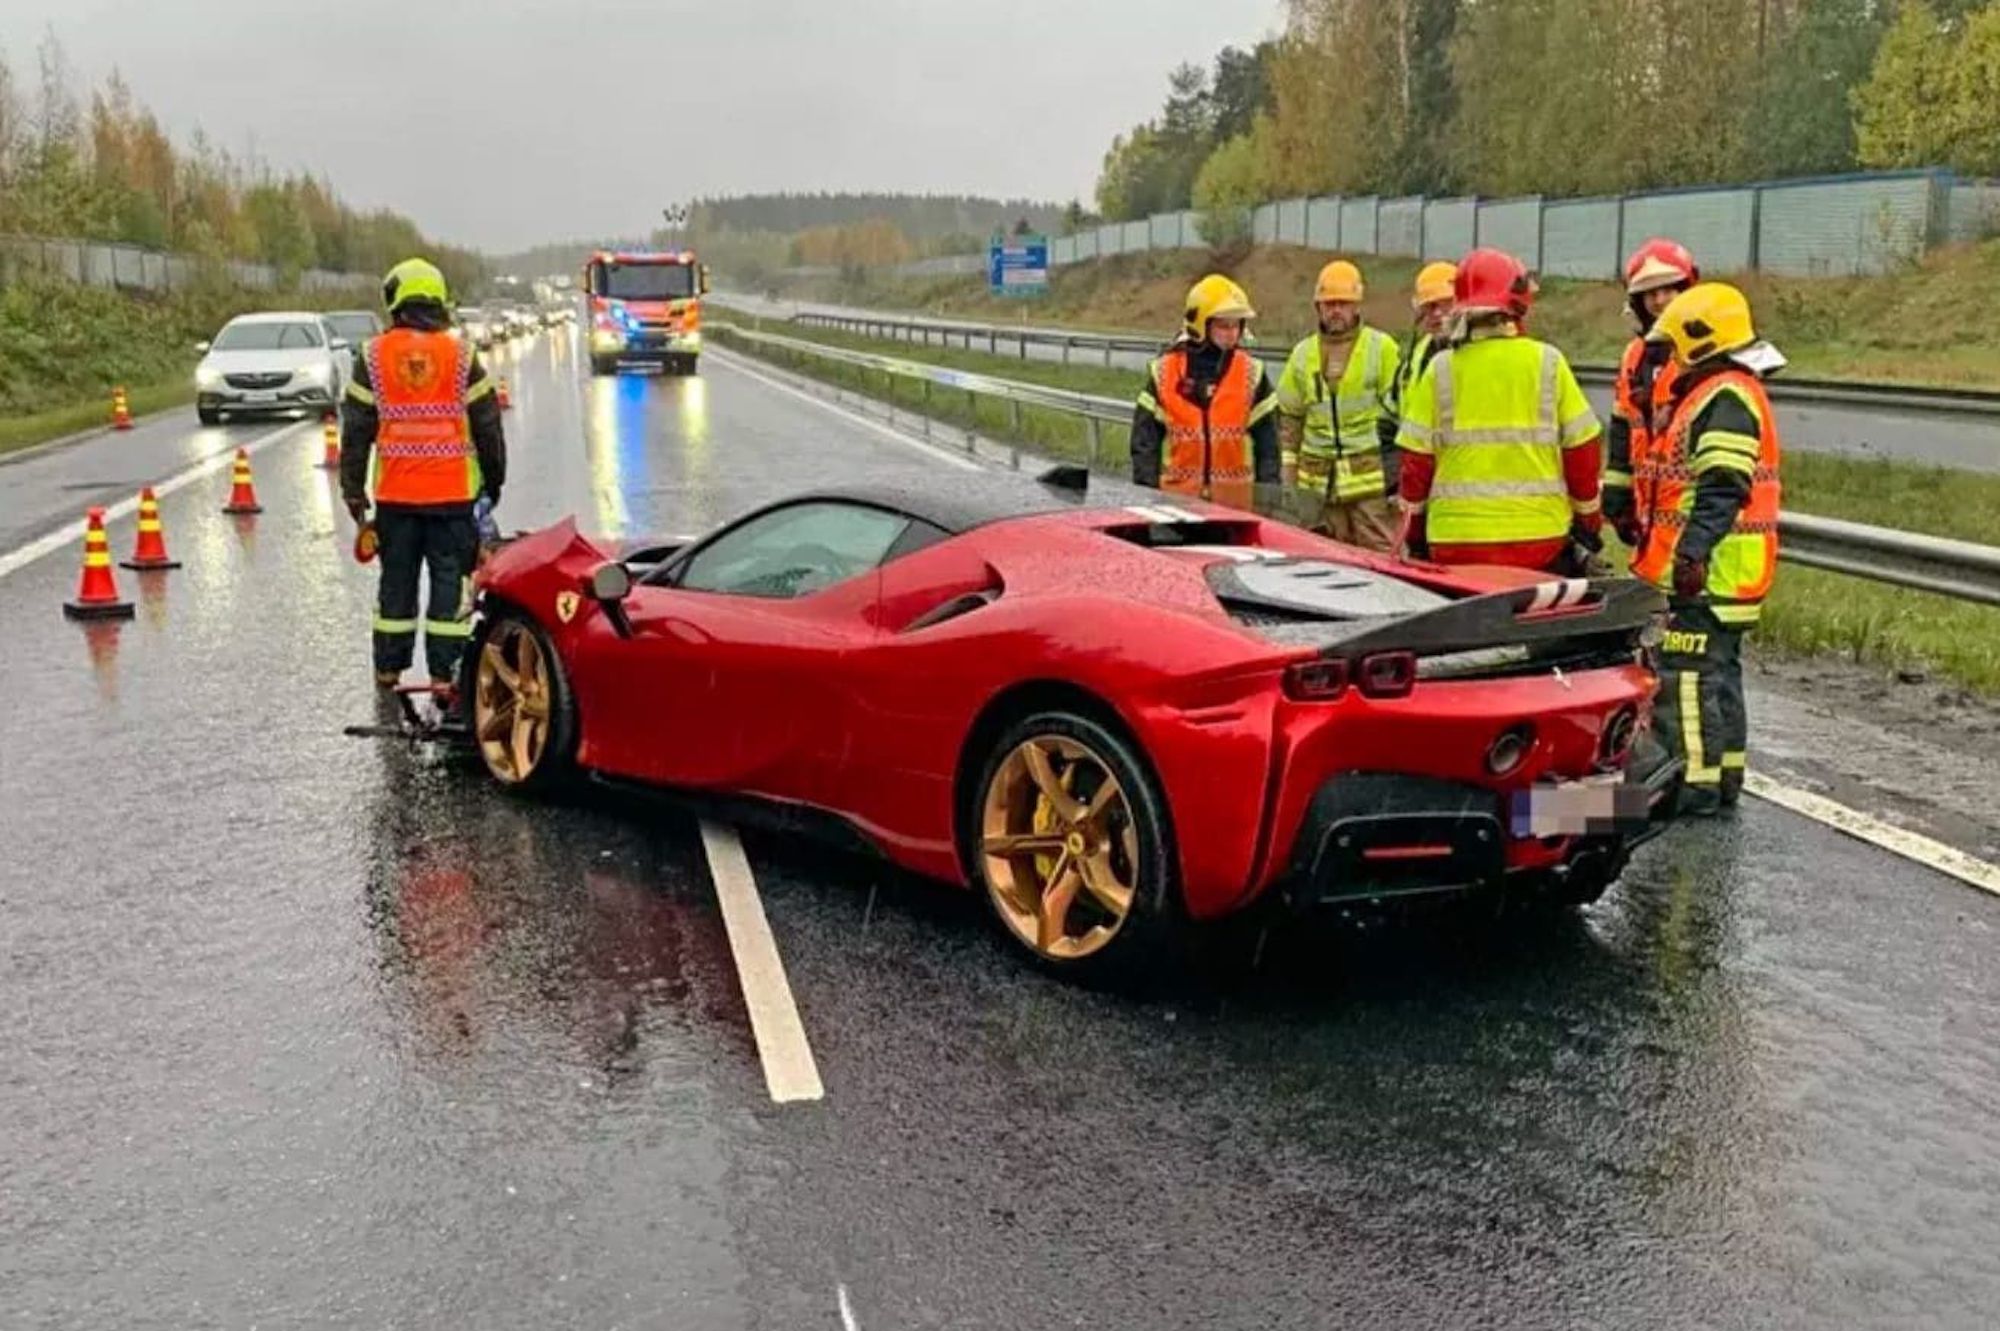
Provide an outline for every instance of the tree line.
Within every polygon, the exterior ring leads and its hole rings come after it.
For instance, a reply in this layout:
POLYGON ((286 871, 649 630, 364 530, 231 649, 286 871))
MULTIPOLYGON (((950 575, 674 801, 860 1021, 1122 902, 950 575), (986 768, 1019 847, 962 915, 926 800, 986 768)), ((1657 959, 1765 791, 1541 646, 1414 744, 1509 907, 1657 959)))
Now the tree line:
POLYGON ((64 51, 51 31, 40 44, 25 83, 0 49, 0 232, 125 243, 216 259, 269 263, 285 277, 312 267, 376 275, 412 254, 431 256, 458 287, 476 287, 484 268, 473 251, 437 244, 406 217, 387 210, 359 211, 343 202, 325 179, 301 173, 281 175, 231 156, 197 130, 185 146, 176 145, 116 72, 80 102, 64 51))
POLYGON ((1575 196, 1896 167, 1943 166, 1970 175, 2000 174, 2000 0, 1289 0, 1283 32, 1248 49, 1227 47, 1208 68, 1188 64, 1174 70, 1160 114, 1113 140, 1096 185, 1098 211, 1111 221, 1194 207, 1220 244, 1245 238, 1250 207, 1277 199, 1327 194, 1575 196))

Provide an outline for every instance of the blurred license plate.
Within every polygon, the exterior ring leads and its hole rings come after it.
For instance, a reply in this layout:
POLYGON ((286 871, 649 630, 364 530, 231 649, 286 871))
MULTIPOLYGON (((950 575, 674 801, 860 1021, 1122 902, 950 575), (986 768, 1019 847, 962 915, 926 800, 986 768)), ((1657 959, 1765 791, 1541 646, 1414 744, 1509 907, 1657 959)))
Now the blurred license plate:
POLYGON ((1626 781, 1620 773, 1572 781, 1541 783, 1511 796, 1510 821, 1512 836, 1523 837, 1601 836, 1629 832, 1644 826, 1649 818, 1648 794, 1644 787, 1626 781))
POLYGON ((275 391, 252 391, 244 394, 244 400, 249 403, 274 403, 277 399, 279 394, 275 391))

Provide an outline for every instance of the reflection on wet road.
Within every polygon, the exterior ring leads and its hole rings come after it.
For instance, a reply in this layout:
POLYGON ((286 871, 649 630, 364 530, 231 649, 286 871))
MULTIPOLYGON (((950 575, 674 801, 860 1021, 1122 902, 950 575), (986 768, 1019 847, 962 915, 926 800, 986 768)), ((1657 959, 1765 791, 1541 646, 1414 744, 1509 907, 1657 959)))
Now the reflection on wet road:
MULTIPOLYGON (((2000 1302, 2000 1152, 1988 1123, 2000 1095, 1995 903, 1761 804, 1705 837, 1680 828, 1646 849, 1625 882, 1587 913, 1292 931, 1226 951, 1183 995, 1141 1001, 1075 991, 1027 972, 964 896, 770 834, 744 842, 827 1090, 820 1103, 770 1103, 695 824, 650 802, 526 803, 419 752, 342 738, 341 725, 371 719, 366 633, 372 589, 307 429, 258 456, 262 516, 241 526, 217 513, 223 477, 189 486, 162 505, 181 573, 125 587, 139 605, 132 623, 82 631, 56 613, 76 574, 70 551, 0 576, 0 673, 12 694, 0 754, 0 1001, 10 1017, 0 1093, 0 1279, 10 1326, 835 1327, 843 1287, 860 1327, 1981 1326, 2000 1302)), ((825 480, 966 484, 935 461, 710 360, 699 379, 589 378, 565 335, 498 355, 513 384, 513 476, 499 516, 511 530, 575 512, 586 529, 622 535, 698 530, 754 502, 825 480)), ((32 535, 75 516, 45 491, 3 489, 0 530, 32 535)), ((150 466, 183 467, 183 440, 150 466)))

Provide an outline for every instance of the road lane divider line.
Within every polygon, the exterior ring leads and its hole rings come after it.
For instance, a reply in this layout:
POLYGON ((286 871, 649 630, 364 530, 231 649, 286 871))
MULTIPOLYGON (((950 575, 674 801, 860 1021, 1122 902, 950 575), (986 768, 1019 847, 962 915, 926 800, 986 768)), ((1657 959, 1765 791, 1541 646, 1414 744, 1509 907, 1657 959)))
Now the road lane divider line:
POLYGON ((1745 773, 1744 790, 1751 795, 1993 895, 2000 896, 2000 867, 1932 838, 1895 825, 1818 794, 1779 782, 1754 770, 1745 773))
POLYGON ((837 1284, 837 1304, 843 1331, 859 1331, 848 1290, 845 1283, 837 1284))
MULTIPOLYGON (((307 419, 280 427, 239 445, 234 444, 152 486, 156 499, 161 499, 232 464, 237 448, 254 455, 289 434, 309 426, 318 427, 319 421, 307 419)), ((0 579, 58 550, 72 546, 84 535, 86 519, 78 519, 0 556, 0 579)), ((106 524, 135 513, 138 503, 137 493, 125 499, 104 507, 106 524)))
POLYGON ((909 435, 891 426, 840 406, 751 368, 742 357, 734 353, 712 347, 704 354, 735 373, 739 373, 852 422, 863 426, 957 468, 976 472, 989 470, 981 464, 909 435))
POLYGON ((771 1099, 780 1103, 823 1099, 824 1090, 751 870, 735 829, 703 819, 699 827, 771 1099))

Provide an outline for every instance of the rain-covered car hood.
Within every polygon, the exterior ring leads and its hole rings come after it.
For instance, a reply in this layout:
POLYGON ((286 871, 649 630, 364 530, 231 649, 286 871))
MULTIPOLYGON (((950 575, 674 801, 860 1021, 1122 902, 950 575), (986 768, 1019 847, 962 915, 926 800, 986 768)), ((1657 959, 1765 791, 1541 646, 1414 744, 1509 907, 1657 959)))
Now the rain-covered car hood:
POLYGON ((266 350, 211 351, 204 356, 199 368, 221 374, 293 372, 310 366, 327 364, 331 354, 327 348, 310 348, 266 350))

